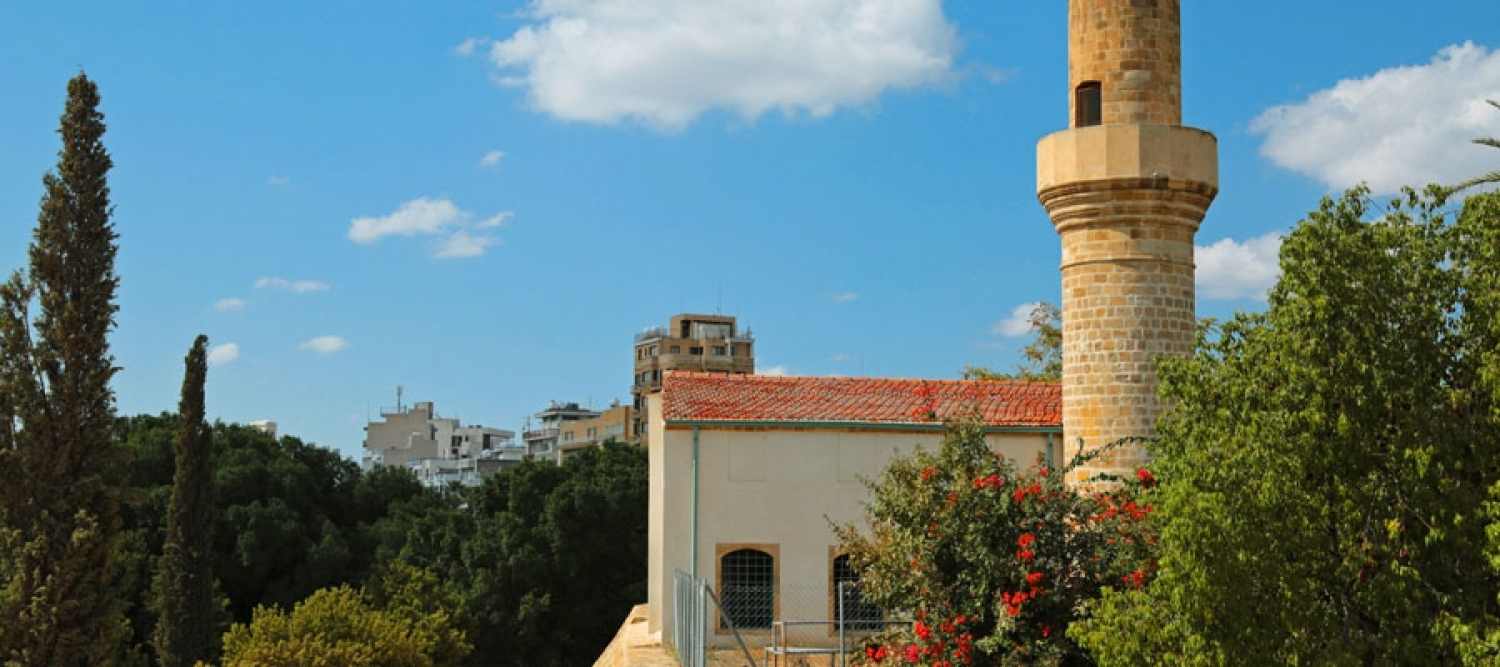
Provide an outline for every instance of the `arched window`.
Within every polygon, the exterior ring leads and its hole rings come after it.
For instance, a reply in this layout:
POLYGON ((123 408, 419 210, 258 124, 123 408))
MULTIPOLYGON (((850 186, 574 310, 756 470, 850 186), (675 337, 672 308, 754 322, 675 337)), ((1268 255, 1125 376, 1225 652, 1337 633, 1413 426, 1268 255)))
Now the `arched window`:
POLYGON ((1102 124, 1102 87, 1099 81, 1088 81, 1079 84, 1075 92, 1074 108, 1075 112, 1075 127, 1088 127, 1102 124))
POLYGON ((836 623, 841 623, 844 630, 861 631, 875 631, 881 629, 881 621, 883 617, 881 610, 864 599, 859 575, 850 565, 848 555, 840 555, 833 560, 832 577, 835 606, 834 617, 836 623))
POLYGON ((766 552, 754 549, 739 549, 723 555, 720 560, 721 601, 724 613, 720 623, 721 628, 727 628, 731 622, 735 628, 766 629, 771 627, 774 616, 774 591, 775 583, 774 558, 766 552))

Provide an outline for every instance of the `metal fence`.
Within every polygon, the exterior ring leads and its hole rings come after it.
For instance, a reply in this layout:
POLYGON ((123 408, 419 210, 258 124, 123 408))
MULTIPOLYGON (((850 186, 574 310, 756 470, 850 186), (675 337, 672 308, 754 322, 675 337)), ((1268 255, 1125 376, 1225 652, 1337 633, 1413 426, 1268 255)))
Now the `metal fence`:
POLYGON ((781 587, 733 586, 727 582, 718 596, 706 582, 678 570, 675 582, 676 604, 672 639, 683 667, 708 667, 712 665, 753 665, 809 664, 847 665, 849 655, 860 648, 862 639, 891 625, 907 625, 911 621, 891 619, 885 612, 865 602, 856 582, 842 581, 824 586, 781 587))
POLYGON ((714 642, 715 631, 710 627, 711 618, 725 619, 729 624, 726 628, 733 637, 744 658, 744 667, 755 667, 755 660, 743 638, 733 624, 731 614, 725 612, 724 607, 707 582, 693 577, 678 569, 675 574, 674 591, 675 600, 673 634, 673 644, 682 667, 708 667, 709 648, 714 642))

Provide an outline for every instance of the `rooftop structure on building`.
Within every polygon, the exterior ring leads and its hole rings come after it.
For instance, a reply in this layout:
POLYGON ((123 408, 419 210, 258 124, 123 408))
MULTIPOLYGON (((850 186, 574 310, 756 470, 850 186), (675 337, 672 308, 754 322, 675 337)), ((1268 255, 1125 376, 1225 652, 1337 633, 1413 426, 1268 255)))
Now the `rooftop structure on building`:
POLYGON ((601 416, 601 412, 581 407, 577 402, 562 402, 553 400, 546 409, 535 414, 540 426, 534 430, 528 426, 523 432, 524 449, 529 458, 558 461, 560 457, 558 446, 563 425, 575 422, 595 419, 601 416))
POLYGON ((630 434, 644 445, 648 438, 648 417, 645 412, 645 396, 661 390, 664 372, 677 370, 731 374, 754 374, 754 339, 749 329, 739 330, 735 316, 680 314, 671 318, 668 326, 648 328, 634 337, 634 376, 632 386, 634 423, 630 434))
POLYGON ((513 431, 476 425, 463 426, 458 419, 439 416, 432 402, 417 402, 407 409, 398 400, 396 408, 381 408, 381 421, 370 421, 366 427, 364 464, 366 468, 377 466, 405 466, 416 472, 419 479, 428 486, 442 487, 453 481, 476 486, 484 476, 518 464, 524 459, 525 448, 517 445, 513 431))

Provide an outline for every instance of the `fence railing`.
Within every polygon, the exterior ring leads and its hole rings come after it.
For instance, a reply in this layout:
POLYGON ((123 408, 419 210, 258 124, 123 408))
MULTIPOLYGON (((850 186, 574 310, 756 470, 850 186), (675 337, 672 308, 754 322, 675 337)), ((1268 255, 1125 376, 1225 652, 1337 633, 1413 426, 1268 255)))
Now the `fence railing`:
MULTIPOLYGON (((681 667, 707 667, 712 634, 708 620, 715 616, 728 620, 729 616, 707 582, 693 577, 687 573, 677 569, 674 585, 675 604, 673 632, 674 645, 681 667), (710 606, 718 610, 717 614, 711 613, 710 606)), ((728 629, 734 637, 745 661, 744 667, 755 667, 755 661, 747 645, 731 621, 728 629)))
POLYGON ((890 619, 886 613, 864 601, 858 582, 842 581, 827 586, 737 586, 727 583, 717 596, 709 583, 678 570, 675 584, 676 608, 672 636, 682 667, 707 667, 712 653, 715 665, 722 665, 726 650, 731 655, 738 652, 747 665, 755 665, 759 654, 767 665, 795 664, 813 657, 827 657, 829 665, 847 665, 850 653, 858 650, 863 639, 892 625, 910 625, 910 619, 890 619))

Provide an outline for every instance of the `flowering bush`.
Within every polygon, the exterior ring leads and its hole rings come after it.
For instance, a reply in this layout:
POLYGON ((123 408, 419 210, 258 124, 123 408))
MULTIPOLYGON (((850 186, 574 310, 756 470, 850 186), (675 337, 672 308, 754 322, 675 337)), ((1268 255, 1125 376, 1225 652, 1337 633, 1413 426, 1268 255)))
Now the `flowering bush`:
POLYGON ((1087 459, 1075 459, 1064 469, 1049 469, 1042 460, 1024 469, 989 450, 977 417, 952 423, 938 452, 920 452, 892 463, 880 479, 872 481, 867 532, 851 524, 835 529, 862 577, 863 594, 871 602, 913 623, 870 637, 856 665, 984 665, 1093 664, 1087 655, 1065 634, 1068 626, 1103 587, 1140 588, 1152 577, 1155 536, 1150 519, 1152 505, 1145 500, 1156 481, 1148 470, 1140 469, 1132 480, 1101 480, 1097 490, 1076 491, 1064 486, 1064 474, 1087 459))

